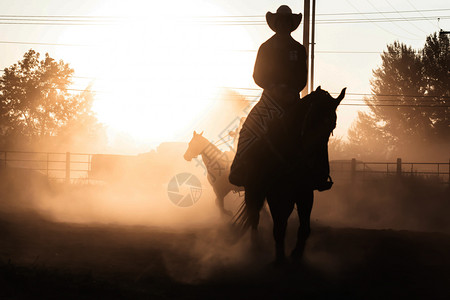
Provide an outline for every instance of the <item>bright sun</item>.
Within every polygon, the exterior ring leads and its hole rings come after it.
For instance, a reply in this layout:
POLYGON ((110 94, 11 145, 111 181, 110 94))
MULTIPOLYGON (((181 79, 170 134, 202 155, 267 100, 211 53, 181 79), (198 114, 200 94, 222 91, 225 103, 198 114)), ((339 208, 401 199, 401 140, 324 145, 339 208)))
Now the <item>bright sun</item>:
POLYGON ((142 0, 134 2, 126 7, 112 6, 108 3, 98 9, 95 15, 111 15, 123 17, 120 23, 92 28, 72 28, 66 32, 67 39, 93 43, 100 46, 91 48, 88 60, 80 53, 73 53, 75 63, 71 63, 77 73, 87 73, 96 78, 91 88, 97 92, 94 108, 100 121, 107 125, 110 131, 128 135, 142 143, 156 145, 164 141, 178 140, 194 128, 196 123, 208 112, 217 97, 217 88, 225 86, 244 87, 250 84, 254 53, 244 53, 232 50, 253 48, 252 40, 244 28, 237 26, 223 26, 205 25, 201 18, 192 18, 196 16, 227 15, 226 11, 202 1, 180 1, 175 6, 171 1, 171 5, 142 0))

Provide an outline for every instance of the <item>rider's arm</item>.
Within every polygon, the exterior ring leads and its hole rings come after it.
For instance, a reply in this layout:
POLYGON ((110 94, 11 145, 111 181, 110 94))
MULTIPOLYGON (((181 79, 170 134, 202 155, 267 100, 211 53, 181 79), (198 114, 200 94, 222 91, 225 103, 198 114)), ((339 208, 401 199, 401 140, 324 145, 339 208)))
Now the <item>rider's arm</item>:
POLYGON ((264 89, 268 89, 273 86, 273 82, 270 78, 272 74, 271 73, 270 66, 271 60, 268 54, 268 50, 265 46, 265 43, 259 48, 255 64, 253 76, 255 83, 259 86, 264 89))

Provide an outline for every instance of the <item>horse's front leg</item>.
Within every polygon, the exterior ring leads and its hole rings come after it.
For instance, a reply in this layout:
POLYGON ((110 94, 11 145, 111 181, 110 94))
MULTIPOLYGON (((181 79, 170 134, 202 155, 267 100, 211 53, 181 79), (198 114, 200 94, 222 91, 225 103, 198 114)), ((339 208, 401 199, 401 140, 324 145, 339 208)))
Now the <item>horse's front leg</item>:
POLYGON ((286 258, 285 253, 285 238, 288 218, 292 212, 294 206, 294 202, 286 195, 277 191, 270 193, 267 198, 273 221, 273 236, 275 241, 276 261, 278 263, 284 262, 286 258))
POLYGON ((303 192, 296 203, 300 224, 298 231, 297 238, 297 242, 296 246, 290 256, 295 260, 299 260, 302 258, 306 244, 306 242, 309 236, 311 231, 310 224, 310 217, 313 205, 313 199, 314 197, 313 190, 308 190, 303 192))

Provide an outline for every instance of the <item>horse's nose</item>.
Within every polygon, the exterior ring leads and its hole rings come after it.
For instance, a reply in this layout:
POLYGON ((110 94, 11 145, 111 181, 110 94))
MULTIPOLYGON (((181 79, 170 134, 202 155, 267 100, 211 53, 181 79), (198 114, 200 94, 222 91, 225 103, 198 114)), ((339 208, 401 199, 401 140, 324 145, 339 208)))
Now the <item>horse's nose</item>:
POLYGON ((187 154, 184 154, 184 159, 189 162, 193 159, 189 157, 188 158, 187 154))

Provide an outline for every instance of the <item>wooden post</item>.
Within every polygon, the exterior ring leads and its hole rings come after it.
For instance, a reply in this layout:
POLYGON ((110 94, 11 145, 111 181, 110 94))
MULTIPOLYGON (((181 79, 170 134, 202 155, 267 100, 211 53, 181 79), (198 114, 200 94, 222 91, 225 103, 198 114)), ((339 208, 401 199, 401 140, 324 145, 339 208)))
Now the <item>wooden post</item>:
POLYGON ((401 158, 397 158, 397 170, 396 174, 399 176, 401 176, 402 172, 402 160, 401 158))
POLYGON ((70 183, 70 164, 71 166, 70 159, 70 152, 66 152, 66 166, 65 171, 66 169, 66 175, 65 177, 66 183, 70 183))
MULTIPOLYGON (((306 49, 307 69, 308 71, 309 70, 308 65, 309 67, 309 35, 310 27, 309 29, 310 17, 310 0, 304 0, 304 5, 303 22, 303 45, 306 49)), ((302 90, 301 95, 302 97, 306 96, 309 92, 308 85, 309 85, 308 76, 309 72, 307 71, 307 80, 305 88, 302 90)))
POLYGON ((354 158, 352 158, 351 163, 351 182, 354 183, 356 179, 356 159, 354 158))
POLYGON ((450 186, 450 160, 449 158, 448 171, 448 182, 450 186))

